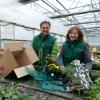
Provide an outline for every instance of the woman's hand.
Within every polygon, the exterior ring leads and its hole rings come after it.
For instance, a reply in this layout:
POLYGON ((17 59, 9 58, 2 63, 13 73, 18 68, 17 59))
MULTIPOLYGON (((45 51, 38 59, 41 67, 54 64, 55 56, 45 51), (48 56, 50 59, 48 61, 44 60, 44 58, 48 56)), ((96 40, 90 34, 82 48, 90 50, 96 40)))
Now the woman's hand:
POLYGON ((89 69, 85 69, 85 72, 88 73, 89 73, 90 70, 89 69))
POLYGON ((4 48, 0 48, 0 52, 4 52, 6 50, 4 48))
POLYGON ((65 73, 65 67, 64 66, 60 66, 60 71, 63 73, 65 73))

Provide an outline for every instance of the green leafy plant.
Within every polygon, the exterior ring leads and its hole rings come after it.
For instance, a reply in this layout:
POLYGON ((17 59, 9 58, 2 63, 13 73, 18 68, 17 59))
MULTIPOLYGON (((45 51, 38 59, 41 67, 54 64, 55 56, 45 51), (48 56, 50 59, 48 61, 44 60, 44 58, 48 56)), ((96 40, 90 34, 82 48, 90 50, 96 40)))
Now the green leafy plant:
POLYGON ((100 62, 93 61, 92 64, 92 69, 96 70, 100 70, 100 62))
POLYGON ((89 92, 89 95, 91 99, 89 100, 100 100, 100 76, 99 78, 95 80, 95 82, 90 88, 88 92, 89 92))
POLYGON ((58 66, 54 63, 52 63, 48 65, 48 69, 52 72, 56 72, 59 73, 60 71, 60 66, 58 66))
POLYGON ((17 84, 12 83, 10 84, 6 84, 0 85, 0 100, 30 100, 30 99, 29 95, 25 92, 24 91, 22 92, 20 91, 17 84))
POLYGON ((93 81, 97 80, 96 79, 100 77, 100 71, 98 70, 91 70, 91 73, 90 74, 93 81))

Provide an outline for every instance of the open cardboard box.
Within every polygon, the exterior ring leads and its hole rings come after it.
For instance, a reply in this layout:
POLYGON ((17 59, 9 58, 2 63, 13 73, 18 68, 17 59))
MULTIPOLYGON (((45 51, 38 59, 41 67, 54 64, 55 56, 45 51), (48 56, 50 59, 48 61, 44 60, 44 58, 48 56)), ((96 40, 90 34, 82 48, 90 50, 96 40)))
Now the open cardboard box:
POLYGON ((32 64, 37 61, 38 61, 38 58, 36 54, 33 49, 34 48, 28 47, 30 48, 24 48, 24 44, 21 42, 15 42, 13 43, 6 43, 4 46, 4 47, 9 50, 7 50, 2 54, 0 56, 0 66, 5 68, 3 68, 3 73, 4 77, 8 76, 13 70, 16 75, 18 79, 19 78, 20 78, 27 75, 29 74, 25 71, 25 67, 28 67, 34 70, 34 68, 32 64))

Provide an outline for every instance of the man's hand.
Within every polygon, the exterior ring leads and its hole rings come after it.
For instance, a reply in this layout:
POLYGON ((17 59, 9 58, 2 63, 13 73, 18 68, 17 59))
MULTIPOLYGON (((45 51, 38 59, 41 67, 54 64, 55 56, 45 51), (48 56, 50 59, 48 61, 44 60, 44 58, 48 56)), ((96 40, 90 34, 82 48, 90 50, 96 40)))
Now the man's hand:
POLYGON ((50 59, 52 62, 56 62, 56 57, 55 56, 51 56, 50 59))

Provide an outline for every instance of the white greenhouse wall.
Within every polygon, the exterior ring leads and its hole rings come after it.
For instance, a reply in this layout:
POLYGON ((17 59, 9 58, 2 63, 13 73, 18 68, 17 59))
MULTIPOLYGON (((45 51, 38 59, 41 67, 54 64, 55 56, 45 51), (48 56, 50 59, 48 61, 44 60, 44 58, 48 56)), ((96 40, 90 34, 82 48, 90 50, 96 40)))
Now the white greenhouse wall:
POLYGON ((33 38, 33 30, 29 30, 29 31, 24 28, 17 26, 15 26, 15 41, 16 39, 19 40, 32 40, 33 38))
POLYGON ((1 39, 14 39, 14 29, 13 25, 9 25, 5 26, 1 26, 1 39))
POLYGON ((39 29, 40 27, 40 22, 45 20, 50 21, 52 26, 51 27, 51 32, 60 34, 64 34, 66 31, 66 27, 63 26, 61 22, 54 19, 51 19, 45 15, 32 10, 32 9, 29 8, 23 5, 24 6, 15 5, 17 6, 10 7, 12 8, 0 7, 0 20, 8 21, 9 22, 13 22, 18 24, 27 26, 39 29))
POLYGON ((90 45, 100 46, 100 36, 96 37, 97 36, 94 37, 90 36, 92 37, 88 37, 87 40, 90 45))

